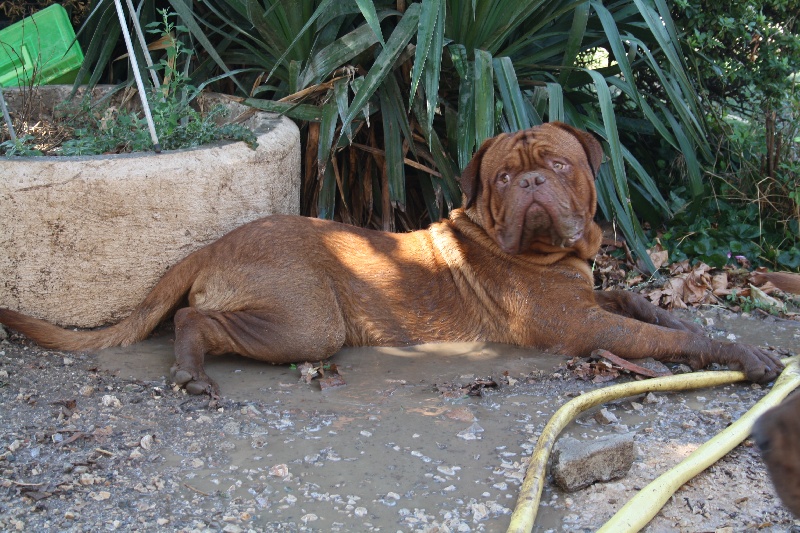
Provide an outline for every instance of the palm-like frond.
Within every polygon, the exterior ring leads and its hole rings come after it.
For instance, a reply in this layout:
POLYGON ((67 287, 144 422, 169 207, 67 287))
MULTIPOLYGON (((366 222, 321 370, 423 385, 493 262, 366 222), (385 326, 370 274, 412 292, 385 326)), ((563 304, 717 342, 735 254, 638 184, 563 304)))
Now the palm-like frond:
MULTIPOLYGON (((389 0, 207 0, 190 8, 183 0, 169 0, 189 30, 205 69, 212 65, 234 77, 231 64, 248 72, 261 69, 262 76, 240 75, 235 83, 251 106, 285 114, 307 124, 305 168, 306 213, 384 227, 415 227, 440 216, 460 202, 456 178, 482 141, 496 133, 527 128, 546 120, 564 120, 596 134, 603 142, 608 158, 598 177, 599 202, 605 217, 615 217, 638 255, 648 262, 643 234, 630 200, 630 186, 641 192, 655 214, 670 215, 649 158, 640 149, 642 135, 657 139, 683 154, 692 191, 701 193, 701 162, 712 154, 705 140, 705 127, 665 0, 620 0, 610 4, 595 0, 422 0, 396 3, 389 0), (656 94, 639 82, 641 72, 658 81, 656 94), (591 65, 591 58, 606 52, 607 65, 591 65)), ((108 48, 92 38, 85 66, 86 72, 109 59, 108 48)), ((98 21, 109 15, 98 9, 98 21)))

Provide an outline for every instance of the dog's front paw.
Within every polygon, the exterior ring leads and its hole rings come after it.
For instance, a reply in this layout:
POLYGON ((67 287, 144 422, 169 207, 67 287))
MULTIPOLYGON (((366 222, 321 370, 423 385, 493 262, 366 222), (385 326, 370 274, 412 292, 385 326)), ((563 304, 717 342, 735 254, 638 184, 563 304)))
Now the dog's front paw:
POLYGON ((189 371, 176 365, 172 367, 170 373, 172 381, 181 386, 189 393, 195 395, 208 394, 214 399, 219 398, 219 389, 217 384, 202 370, 189 371))
POLYGON ((764 348, 741 344, 735 344, 730 347, 729 359, 727 363, 730 368, 743 371, 748 380, 758 383, 765 383, 773 380, 778 377, 784 366, 775 353, 764 348))

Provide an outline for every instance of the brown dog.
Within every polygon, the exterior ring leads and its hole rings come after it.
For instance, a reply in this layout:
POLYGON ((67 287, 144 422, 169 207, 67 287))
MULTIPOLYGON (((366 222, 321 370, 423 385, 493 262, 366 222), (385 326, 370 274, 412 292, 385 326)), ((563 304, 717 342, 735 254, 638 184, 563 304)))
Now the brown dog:
POLYGON ((696 369, 715 362, 744 370, 751 381, 773 380, 782 366, 776 357, 761 348, 713 341, 699 334, 699 327, 680 321, 631 292, 594 293, 588 259, 598 251, 602 233, 593 219, 596 207, 595 177, 603 152, 595 137, 557 122, 511 135, 507 133, 486 141, 460 177, 466 205, 426 230, 403 234, 377 232, 328 221, 293 216, 272 216, 244 225, 173 266, 129 317, 108 329, 81 332, 69 331, 9 310, 0 310, 0 322, 30 337, 42 346, 68 350, 85 350, 138 342, 184 302, 189 303, 175 312, 175 361, 171 377, 190 392, 218 394, 216 384, 205 374, 204 357, 231 352, 273 363, 325 360, 345 345, 405 345, 451 341, 491 341, 541 349, 573 356, 604 348, 624 358, 652 358, 685 363, 696 369))
POLYGON ((752 433, 755 441, 759 447, 777 492, 784 503, 796 516, 800 518, 800 392, 795 392, 792 396, 781 404, 769 410, 756 421, 752 433))

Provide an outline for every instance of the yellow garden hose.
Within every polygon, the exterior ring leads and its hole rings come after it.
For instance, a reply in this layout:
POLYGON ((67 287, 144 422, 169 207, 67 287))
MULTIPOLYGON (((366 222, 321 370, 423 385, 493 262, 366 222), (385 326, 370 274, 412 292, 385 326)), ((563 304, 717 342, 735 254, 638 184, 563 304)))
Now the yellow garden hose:
MULTIPOLYGON (((532 530, 545 481, 546 465, 556 438, 568 423, 581 413, 590 408, 609 401, 650 392, 681 391, 727 384, 745 380, 744 373, 737 371, 715 371, 677 375, 610 386, 581 395, 563 405, 552 417, 543 430, 530 459, 515 509, 507 532, 527 533, 532 530)), ((800 384, 800 355, 782 360, 786 367, 770 392, 739 420, 698 449, 672 471, 666 473, 654 481, 639 493, 614 516, 600 531, 637 531, 647 524, 674 492, 684 483, 716 461, 746 438, 750 433, 754 420, 769 408, 777 404, 800 384)))

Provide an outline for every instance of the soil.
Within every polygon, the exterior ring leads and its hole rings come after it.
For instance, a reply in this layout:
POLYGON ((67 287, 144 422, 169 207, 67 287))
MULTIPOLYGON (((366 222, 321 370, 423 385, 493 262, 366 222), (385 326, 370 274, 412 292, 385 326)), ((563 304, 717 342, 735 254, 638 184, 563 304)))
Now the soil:
MULTIPOLYGON (((430 345, 406 348, 345 349, 331 359, 346 385, 321 389, 319 379, 306 383, 297 367, 268 365, 235 357, 214 359, 208 363, 209 374, 219 380, 223 398, 217 402, 188 395, 166 381, 172 358, 170 331, 164 331, 144 343, 89 355, 43 350, 14 335, 0 344, 0 531, 504 531, 508 526, 528 457, 544 424, 558 407, 576 395, 605 385, 583 381, 565 367, 565 358, 500 345, 482 344, 430 345)), ((563 432, 583 441, 614 433, 635 432, 637 458, 625 477, 569 494, 547 484, 534 531, 594 531, 640 489, 749 409, 767 390, 758 385, 740 383, 712 389, 625 399, 605 406, 619 420, 604 426, 588 411, 563 432)), ((678 491, 645 531, 800 531, 800 524, 778 500, 755 447, 749 440, 678 491)), ((796 321, 739 315, 714 308, 681 313, 705 325, 711 335, 798 351, 800 326, 796 321)), ((610 383, 633 379, 625 375, 610 383)))

